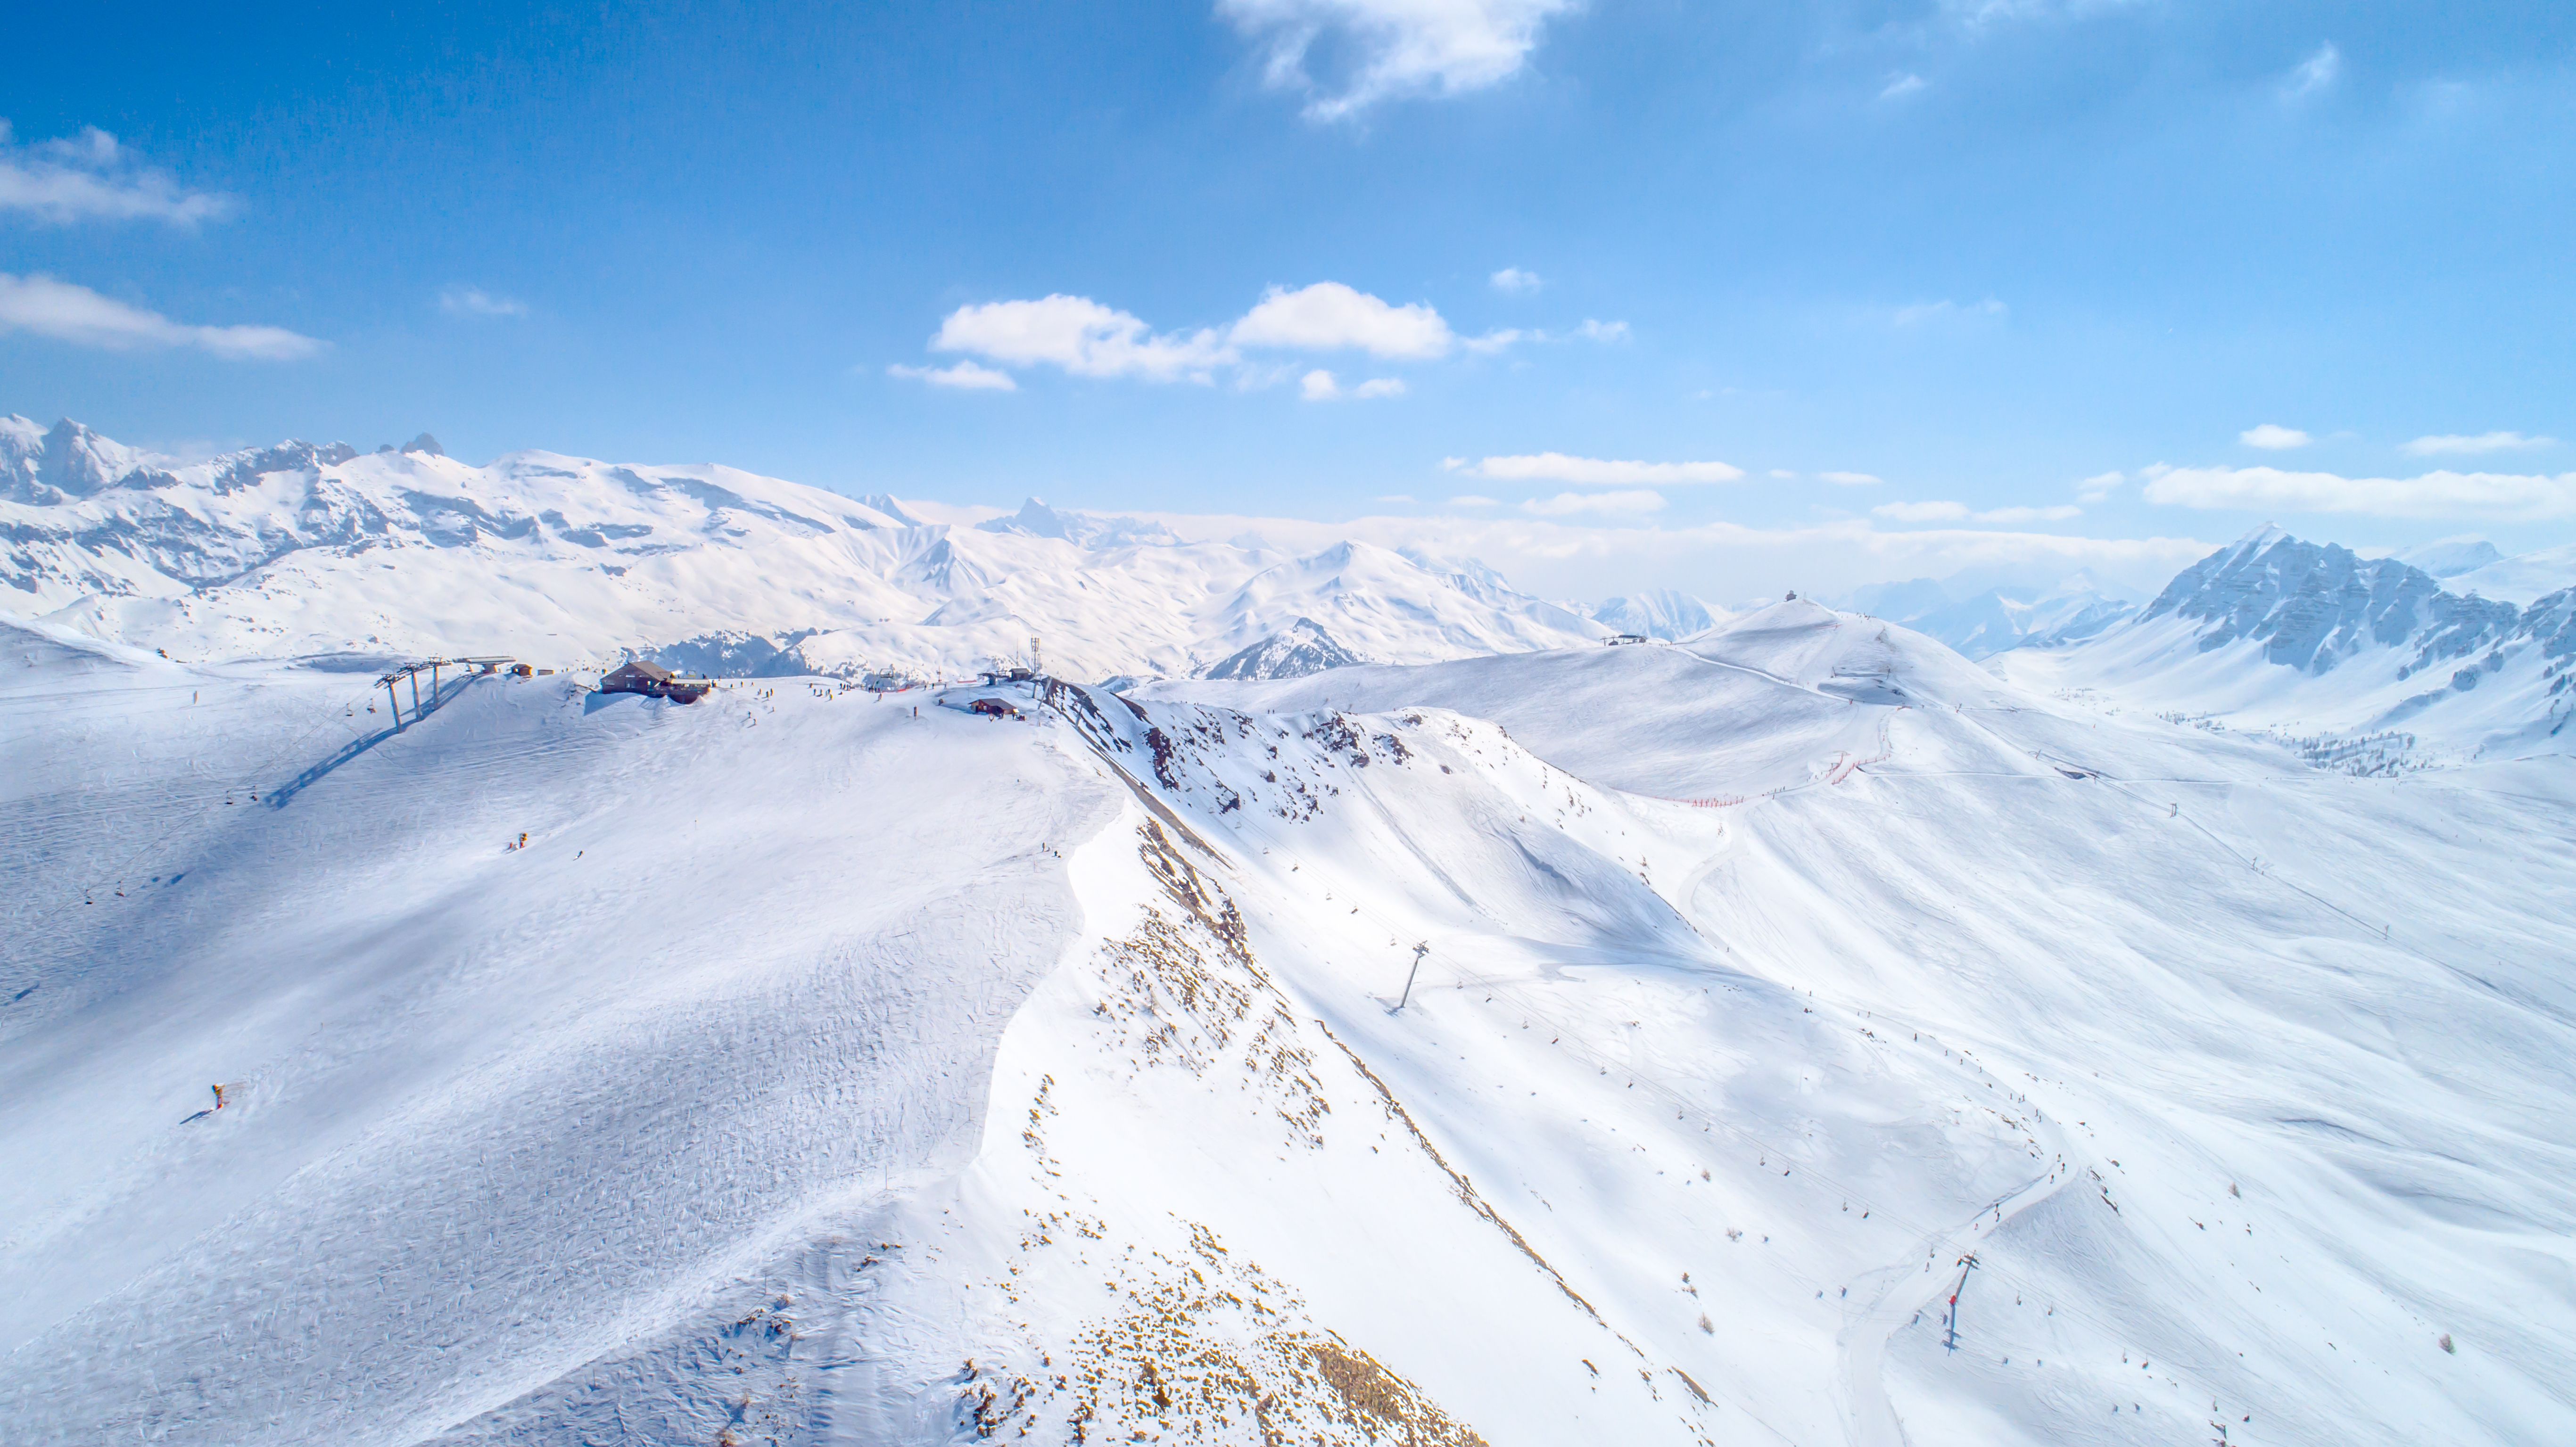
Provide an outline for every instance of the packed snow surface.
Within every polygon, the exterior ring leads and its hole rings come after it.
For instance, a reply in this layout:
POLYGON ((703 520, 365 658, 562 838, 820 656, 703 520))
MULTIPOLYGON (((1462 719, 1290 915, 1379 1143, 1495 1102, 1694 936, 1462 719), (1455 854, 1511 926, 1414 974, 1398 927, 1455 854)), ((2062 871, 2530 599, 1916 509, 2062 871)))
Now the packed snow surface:
POLYGON ((545 678, 447 677, 442 705, 395 728, 371 676, 269 662, 175 663, 51 624, 10 631, 0 694, 7 956, 0 994, 0 1414, 12 1442, 1405 1443, 2531 1443, 2576 1440, 2576 1110, 2570 764, 2554 753, 2380 779, 2313 769, 2277 744, 2003 681, 1899 626, 1798 602, 1668 644, 1576 648, 1110 693, 1058 686, 868 694, 823 677, 742 681, 688 707, 545 678))

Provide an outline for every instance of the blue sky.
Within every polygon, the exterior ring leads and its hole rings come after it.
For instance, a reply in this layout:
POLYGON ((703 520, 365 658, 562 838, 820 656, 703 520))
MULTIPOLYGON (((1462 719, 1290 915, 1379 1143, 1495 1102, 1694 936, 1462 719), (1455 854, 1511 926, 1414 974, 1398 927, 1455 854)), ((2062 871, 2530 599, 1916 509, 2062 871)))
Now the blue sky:
POLYGON ((2368 547, 2474 532, 2515 551, 2576 537, 2576 267, 2576 23, 2563 5, 2137 3, 1683 4, 1668 0, 1201 0, 1153 5, 454 7, 408 15, 334 7, 64 7, 20 18, 0 200, 0 411, 80 418, 121 439, 176 451, 296 436, 371 445, 429 429, 470 459, 528 446, 642 461, 718 461, 857 492, 1342 524, 1483 553, 1519 579, 1570 591, 1658 581, 1726 598, 1776 584, 1786 560, 1833 583, 1994 563, 2160 577, 2172 558, 2265 520, 2368 547))

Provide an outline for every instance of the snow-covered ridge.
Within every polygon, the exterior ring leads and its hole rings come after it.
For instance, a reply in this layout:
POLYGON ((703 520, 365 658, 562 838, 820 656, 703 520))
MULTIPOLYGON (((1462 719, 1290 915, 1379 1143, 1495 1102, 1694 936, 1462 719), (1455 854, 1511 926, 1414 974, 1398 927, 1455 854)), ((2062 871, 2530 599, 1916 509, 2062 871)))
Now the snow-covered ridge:
POLYGON ((1055 671, 1079 677, 1189 675, 1310 620, 1356 657, 1410 662, 1583 643, 1611 631, 1573 611, 1516 592, 1480 564, 1445 565, 1354 542, 1300 557, 1261 546, 1184 542, 1156 524, 1059 511, 1032 499, 1017 515, 962 529, 920 523, 890 497, 864 500, 721 466, 630 466, 528 450, 475 467, 444 455, 430 438, 372 453, 294 441, 183 466, 143 455, 67 420, 48 430, 14 416, 0 420, 0 596, 14 615, 190 659, 503 652, 563 666, 598 662, 631 651, 729 674, 961 673, 1039 645, 1055 671))

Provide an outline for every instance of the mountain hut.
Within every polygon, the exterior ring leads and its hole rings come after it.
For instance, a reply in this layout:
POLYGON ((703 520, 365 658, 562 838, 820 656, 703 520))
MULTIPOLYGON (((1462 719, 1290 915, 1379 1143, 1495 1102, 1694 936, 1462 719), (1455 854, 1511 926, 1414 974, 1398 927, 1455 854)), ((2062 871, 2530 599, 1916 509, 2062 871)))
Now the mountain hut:
POLYGON ((670 670, 645 660, 631 660, 602 677, 598 691, 605 693, 630 692, 686 704, 696 702, 708 692, 707 685, 681 682, 670 670))

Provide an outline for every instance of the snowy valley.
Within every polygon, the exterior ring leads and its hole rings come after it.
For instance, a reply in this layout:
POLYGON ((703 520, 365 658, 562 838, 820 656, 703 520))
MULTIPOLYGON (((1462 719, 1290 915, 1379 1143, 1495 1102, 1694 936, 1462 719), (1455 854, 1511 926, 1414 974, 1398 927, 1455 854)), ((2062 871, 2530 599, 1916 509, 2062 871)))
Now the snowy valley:
POLYGON ((969 527, 729 470, 302 447, 167 469, 74 427, 0 432, 13 604, 0 661, 9 943, 0 986, 0 1419, 24 1442, 677 1443, 2167 1444, 2538 1443, 2576 1437, 2576 994, 2568 591, 2469 587, 2504 558, 2445 576, 2263 531, 2218 552, 2136 611, 1980 662, 1893 620, 1798 599, 1736 613, 1665 593, 1580 610, 1524 596, 1484 570, 1352 544, 1299 557, 1037 506, 969 527), (489 650, 567 672, 446 675, 429 710, 392 716, 375 672, 407 656, 489 650), (695 705, 588 688, 627 649, 726 679, 695 705), (1034 633, 1050 680, 869 689, 1021 656, 1034 633))

